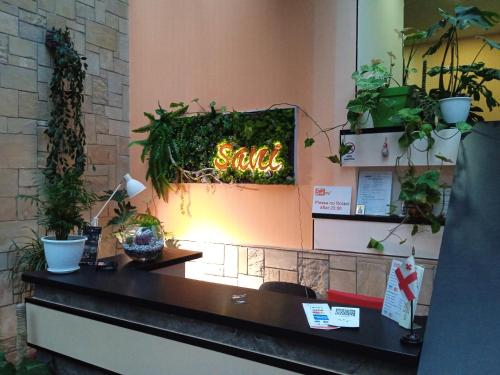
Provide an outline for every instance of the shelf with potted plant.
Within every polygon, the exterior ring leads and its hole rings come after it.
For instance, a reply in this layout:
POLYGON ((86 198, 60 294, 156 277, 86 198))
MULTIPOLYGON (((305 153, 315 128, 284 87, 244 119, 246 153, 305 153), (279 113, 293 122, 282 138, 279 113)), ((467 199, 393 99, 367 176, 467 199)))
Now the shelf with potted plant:
MULTIPOLYGON (((500 16, 494 12, 484 11, 472 6, 468 7, 456 6, 454 16, 439 10, 442 19, 424 34, 427 39, 443 28, 448 27, 435 44, 424 53, 424 57, 443 50, 442 64, 427 71, 425 61, 422 71, 422 87, 414 87, 412 101, 401 108, 396 105, 390 107, 395 111, 389 118, 397 127, 386 130, 385 135, 397 138, 396 157, 391 159, 395 163, 377 163, 377 158, 372 155, 366 155, 367 164, 360 163, 356 166, 390 166, 396 170, 400 191, 397 201, 404 205, 404 214, 400 215, 399 224, 366 239, 368 250, 383 251, 388 240, 394 239, 402 245, 407 244, 407 240, 430 230, 434 234, 440 233, 444 222, 444 211, 434 209, 441 205, 441 200, 446 184, 442 183, 441 172, 444 165, 453 165, 455 160, 460 139, 473 130, 473 124, 484 119, 479 115, 482 109, 476 105, 459 118, 447 118, 441 100, 457 94, 471 96, 466 101, 470 104, 471 100, 477 101, 483 96, 486 100, 486 105, 490 111, 499 105, 491 90, 487 88, 487 82, 500 79, 499 69, 488 68, 477 60, 483 48, 500 49, 500 43, 483 37, 484 43, 470 65, 458 65, 459 31, 471 27, 486 29, 498 23, 500 16), (433 76, 439 73, 439 85, 426 91, 426 75, 433 76), (421 224, 416 223, 407 228, 408 224, 416 221, 425 223, 423 228, 421 224), (397 232, 404 228, 407 234, 402 236, 397 232), (450 78, 445 85, 445 75, 450 78), (411 152, 417 148, 421 153, 411 152)), ((363 66, 360 71, 353 74, 358 89, 356 98, 350 101, 347 106, 348 111, 347 119, 351 126, 351 132, 341 131, 340 139, 339 154, 328 156, 331 162, 346 165, 353 151, 359 154, 365 145, 375 144, 380 159, 382 141, 376 139, 381 133, 379 129, 367 130, 360 129, 368 116, 379 105, 381 93, 392 79, 388 70, 381 67, 379 62, 374 61, 371 67, 363 66), (365 139, 361 145, 352 143, 352 139, 365 139)), ((410 74, 409 64, 404 64, 404 74, 410 74)), ((314 144, 310 140, 306 140, 305 147, 314 144)), ((411 55, 415 51, 412 44, 411 55)))
POLYGON ((479 60, 481 53, 485 48, 500 50, 500 42, 482 36, 478 36, 483 42, 471 62, 464 64, 460 55, 460 34, 464 29, 476 28, 482 31, 490 29, 499 22, 499 16, 496 12, 483 11, 473 6, 456 6, 454 14, 450 14, 440 9, 438 10, 441 17, 440 21, 431 26, 426 34, 428 39, 439 31, 444 30, 435 43, 424 53, 423 57, 430 56, 442 51, 441 65, 429 68, 428 75, 438 77, 438 87, 429 90, 429 96, 439 101, 440 110, 443 120, 447 123, 452 123, 458 126, 467 127, 464 122, 468 120, 473 123, 484 120, 480 113, 484 111, 477 105, 471 106, 471 101, 478 102, 483 96, 487 106, 490 111, 499 104, 493 93, 487 86, 489 82, 500 79, 500 70, 496 68, 489 68, 479 60))

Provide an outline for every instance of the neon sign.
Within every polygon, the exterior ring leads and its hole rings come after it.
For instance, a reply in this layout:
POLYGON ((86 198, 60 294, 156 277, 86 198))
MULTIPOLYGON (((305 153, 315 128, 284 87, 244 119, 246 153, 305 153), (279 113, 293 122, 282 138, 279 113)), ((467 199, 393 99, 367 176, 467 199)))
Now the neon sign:
POLYGON ((254 172, 270 172, 278 171, 283 167, 283 163, 278 159, 282 146, 278 141, 271 150, 267 147, 262 147, 258 148, 253 145, 250 150, 246 147, 242 147, 235 150, 233 146, 229 143, 221 143, 217 145, 217 152, 214 161, 214 167, 220 171, 225 171, 230 168, 234 170, 243 172, 247 170, 254 172))

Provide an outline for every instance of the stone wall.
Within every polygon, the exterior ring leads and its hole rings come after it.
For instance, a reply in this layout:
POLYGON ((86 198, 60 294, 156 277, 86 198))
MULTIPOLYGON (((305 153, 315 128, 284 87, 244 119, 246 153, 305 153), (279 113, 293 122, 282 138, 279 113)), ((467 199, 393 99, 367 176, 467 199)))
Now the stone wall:
MULTIPOLYGON (((203 243, 190 241, 178 241, 178 247, 186 249, 203 251, 203 258, 186 263, 186 276, 195 279, 257 289, 263 282, 272 281, 282 281, 302 284, 310 287, 318 293, 320 297, 326 298, 326 292, 329 288, 343 291, 378 297, 384 296, 388 274, 393 259, 404 259, 389 256, 329 251, 303 251, 256 247, 241 246, 226 244, 203 243)), ((425 268, 424 276, 417 313, 426 315, 430 304, 434 276, 437 262, 433 260, 417 259, 417 263, 425 268)))
MULTIPOLYGON (((95 168, 89 168, 86 177, 95 192, 114 188, 123 174, 129 170, 128 146, 129 124, 128 2, 119 0, 0 0, 0 349, 13 350, 15 329, 15 303, 21 296, 11 288, 9 282, 14 255, 10 250, 11 240, 22 241, 22 237, 30 234, 30 229, 38 230, 33 207, 15 199, 17 194, 35 192, 34 179, 39 168, 45 165, 46 141, 43 134, 50 112, 48 86, 52 72, 52 62, 44 43, 46 29, 69 27, 77 51, 87 57, 88 73, 85 85, 84 122, 86 130, 88 155, 95 168)), ((109 253, 115 245, 111 239, 103 242, 102 253, 109 253)), ((106 222, 106 211, 101 222, 106 222)))

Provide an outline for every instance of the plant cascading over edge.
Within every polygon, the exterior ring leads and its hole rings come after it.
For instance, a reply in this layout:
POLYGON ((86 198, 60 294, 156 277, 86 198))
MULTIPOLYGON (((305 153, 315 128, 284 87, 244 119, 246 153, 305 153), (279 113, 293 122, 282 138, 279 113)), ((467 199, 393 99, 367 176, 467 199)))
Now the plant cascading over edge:
MULTIPOLYGON (((455 96, 471 96, 476 102, 483 96, 490 111, 499 104, 486 84, 491 81, 500 79, 500 69, 486 67, 484 63, 478 60, 481 53, 485 48, 500 50, 500 42, 481 36, 483 43, 470 64, 464 66, 459 53, 459 31, 472 27, 486 30, 499 23, 500 17, 496 12, 483 11, 473 6, 456 6, 454 14, 449 14, 439 9, 441 20, 425 31, 410 28, 397 32, 402 40, 402 48, 409 47, 407 58, 403 52, 403 85, 407 84, 409 74, 417 71, 410 64, 418 49, 418 41, 427 40, 439 30, 444 29, 443 33, 433 45, 423 54, 423 58, 442 51, 441 64, 427 71, 425 59, 422 69, 422 87, 415 86, 414 103, 396 112, 390 119, 401 125, 403 133, 398 142, 401 154, 396 161, 396 171, 402 157, 406 155, 408 159, 408 170, 403 174, 398 176, 401 186, 400 201, 405 203, 408 210, 401 223, 389 231, 387 236, 379 240, 371 238, 367 247, 382 251, 384 247, 382 243, 392 236, 399 237, 395 231, 412 216, 423 219, 429 224, 433 234, 439 231, 444 220, 442 206, 439 214, 434 214, 432 209, 444 196, 443 184, 439 182, 441 169, 445 163, 453 162, 447 156, 439 154, 434 156, 442 161, 439 169, 432 169, 427 164, 427 170, 418 174, 411 159, 411 151, 416 141, 424 141, 426 145, 422 152, 431 153, 439 132, 444 129, 454 128, 464 136, 471 131, 474 123, 484 119, 478 113, 483 112, 479 106, 472 106, 468 121, 454 124, 446 124, 441 118, 438 103, 439 99, 455 96), (438 86, 426 91, 426 75, 433 76, 439 75, 438 86), (444 80, 448 75, 449 81, 444 80)), ((320 131, 315 135, 327 133, 350 124, 352 132, 357 132, 367 113, 373 111, 384 100, 380 98, 381 90, 389 86, 390 80, 394 81, 390 69, 385 68, 378 60, 374 60, 371 65, 365 65, 351 75, 357 86, 357 96, 348 103, 347 122, 320 131)), ((327 157, 334 163, 342 164, 342 157, 350 151, 350 147, 341 140, 338 154, 327 157)), ((305 140, 305 147, 310 147, 315 143, 314 136, 305 140)), ((415 224, 411 232, 413 236, 422 230, 415 224)), ((406 238, 399 238, 401 244, 406 243, 406 238)), ((391 67, 394 55, 388 52, 391 59, 391 67)), ((393 213, 393 204, 388 212, 393 213)))
POLYGON ((49 140, 47 149, 48 153, 44 174, 50 180, 62 176, 69 169, 74 169, 75 173, 81 176, 85 172, 86 160, 85 148, 86 140, 85 131, 82 120, 82 106, 84 99, 84 86, 87 64, 83 62, 86 58, 80 56, 75 49, 71 40, 69 30, 53 29, 48 33, 46 45, 53 54, 54 70, 50 85, 50 96, 53 106, 45 133, 49 140))

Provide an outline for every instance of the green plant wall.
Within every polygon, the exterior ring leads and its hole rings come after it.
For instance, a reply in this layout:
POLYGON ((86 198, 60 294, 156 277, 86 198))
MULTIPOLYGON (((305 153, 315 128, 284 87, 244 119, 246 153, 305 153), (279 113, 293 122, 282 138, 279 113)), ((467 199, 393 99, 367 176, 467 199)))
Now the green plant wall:
POLYGON ((189 105, 182 103, 172 103, 168 110, 161 107, 155 110, 155 114, 145 113, 150 123, 133 132, 146 134, 147 138, 130 143, 143 147, 141 158, 147 165, 147 174, 159 196, 163 197, 171 183, 184 182, 213 182, 269 184, 294 184, 295 108, 273 109, 251 112, 226 112, 224 107, 217 111, 212 101, 209 110, 202 110, 194 113, 189 111, 189 105), (274 165, 281 164, 278 170, 260 170, 256 168, 244 170, 233 168, 232 162, 226 170, 215 169, 214 161, 217 157, 218 145, 225 143, 230 144, 233 150, 227 158, 231 159, 238 149, 246 147, 248 152, 242 159, 247 164, 252 146, 256 151, 265 147, 269 150, 262 159, 263 164, 268 165, 272 150, 279 144, 280 149, 274 159, 274 165))

